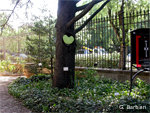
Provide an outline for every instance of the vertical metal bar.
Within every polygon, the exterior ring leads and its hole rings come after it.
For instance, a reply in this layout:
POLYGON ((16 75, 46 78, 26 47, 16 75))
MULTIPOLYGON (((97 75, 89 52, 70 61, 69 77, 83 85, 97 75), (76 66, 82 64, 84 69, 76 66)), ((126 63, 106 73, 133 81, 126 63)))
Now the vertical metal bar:
MULTIPOLYGON (((87 54, 85 60, 86 58, 86 67, 88 67, 89 57, 89 53, 87 54)), ((85 29, 84 30, 84 37, 89 37, 85 34, 88 32, 88 28, 87 28, 85 29)), ((88 39, 83 39, 86 40, 87 40, 86 46, 88 47, 88 39)), ((86 19, 87 19, 87 18, 86 17, 86 19)))
MULTIPOLYGON (((98 20, 97 19, 99 18, 96 17, 95 27, 96 25, 95 29, 96 27, 96 33, 95 31, 96 37, 95 35, 96 39, 96 46, 99 46, 98 42, 97 44, 98 38, 97 40, 98 36, 98 20)), ((99 56, 97 56, 96 60, 96 64, 97 66, 99 56)))
POLYGON ((146 18, 145 9, 144 12, 144 26, 146 29, 146 18))
MULTIPOLYGON (((99 30, 98 34, 98 38, 99 44, 98 42, 99 46, 101 46, 100 39, 100 32, 101 34, 100 30, 100 26, 101 22, 100 24, 100 18, 98 18, 98 32, 99 30)), ((98 57, 97 66, 99 66, 100 62, 100 56, 98 57)))
POLYGON ((142 23, 143 25, 142 19, 142 15, 143 17, 142 12, 140 7, 140 15, 139 15, 141 19, 141 23, 140 21, 141 25, 141 28, 143 28, 142 23))
POLYGON ((41 36, 39 34, 39 54, 38 52, 39 56, 39 60, 41 64, 41 52, 40 48, 41 50, 41 46, 40 42, 41 36))
POLYGON ((126 70, 125 64, 126 62, 125 49, 125 36, 124 23, 124 0, 122 0, 122 23, 123 29, 122 30, 123 44, 123 68, 121 69, 126 70))
MULTIPOLYGON (((140 28, 138 27, 138 23, 140 23, 140 22, 138 22, 139 21, 139 15, 138 12, 136 11, 136 15, 137 15, 137 28, 140 28)), ((141 28, 141 27, 140 27, 141 28)))
MULTIPOLYGON (((103 30, 103 37, 105 37, 104 32, 105 34, 105 18, 104 16, 103 23, 104 21, 103 30)), ((104 60, 103 59, 103 54, 102 57, 102 64, 104 60)), ((106 59, 105 62, 104 67, 106 67, 106 59)), ((103 47, 104 41, 102 43, 102 47, 103 47)), ((104 38, 102 39, 104 40, 104 38)), ((102 66, 102 68, 103 68, 103 67, 102 66)))
MULTIPOLYGON (((100 42, 101 45, 99 46, 102 46, 103 38, 103 33, 102 29, 103 31, 102 27, 103 23, 102 22, 102 16, 100 16, 100 23, 99 21, 100 25, 100 31, 101 29, 100 35, 101 44, 100 42)), ((98 67, 102 67, 102 58, 101 56, 99 60, 100 66, 98 67)))
MULTIPOLYGON (((111 27, 109 23, 110 32, 109 33, 110 37, 109 35, 109 43, 111 49, 111 46, 110 41, 112 36, 111 35, 111 27)), ((110 64, 109 68, 112 68, 112 54, 110 54, 111 62, 110 61, 111 66, 110 64)), ((109 17, 111 19, 114 21, 113 18, 114 16, 111 15, 111 18, 109 17)), ((110 51, 107 52, 110 53, 110 51)), ((106 56, 106 51, 105 54, 106 56)))
MULTIPOLYGON (((85 67, 89 66, 88 65, 88 55, 85 55, 85 67)), ((84 29, 82 34, 84 34, 83 37, 84 42, 85 42, 86 30, 87 29, 84 29)), ((87 45, 84 46, 87 47, 87 45)))
MULTIPOLYGON (((83 35, 83 30, 79 33, 81 34, 81 38, 82 48, 83 50, 83 37, 82 39, 83 35)), ((80 60, 83 60, 83 65, 85 65, 85 63, 84 59, 85 58, 81 59, 81 54, 79 54, 80 60)), ((83 23, 83 20, 80 22, 83 23)))
MULTIPOLYGON (((109 39, 108 36, 109 29, 108 22, 108 16, 106 17, 107 27, 107 42, 106 40, 107 44, 105 44, 108 50, 109 39)), ((109 54, 108 56, 106 68, 109 68, 109 54)), ((105 55, 105 60, 106 58, 106 53, 105 55)), ((103 50, 102 53, 103 55, 103 50)))
MULTIPOLYGON (((129 17, 127 12, 126 12, 126 19, 127 19, 127 22, 126 25, 127 25, 127 30, 129 26, 128 26, 129 24, 128 22, 129 22, 129 18, 128 17, 129 17)), ((127 51, 126 51, 127 53, 126 54, 128 54, 130 52, 128 51, 129 45, 127 45, 127 49, 126 49, 127 51)), ((126 62, 128 62, 128 64, 130 64, 130 62, 128 58, 126 62)), ((128 66, 127 68, 128 68, 128 71, 130 66, 129 65, 128 66)), ((128 36, 128 35, 127 36, 128 36)), ((127 37, 128 38, 128 37, 127 37)), ((130 38, 129 38, 130 39, 130 38)))
MULTIPOLYGON (((129 96, 132 90, 132 60, 131 63, 131 69, 130 82, 130 89, 129 96)), ((132 54, 131 57, 132 59, 132 54)))
MULTIPOLYGON (((96 15, 96 20, 94 26, 95 26, 95 30, 93 31, 96 31, 95 34, 95 38, 94 36, 95 40, 95 46, 98 46, 96 40, 97 42, 97 33, 98 32, 97 29, 97 17, 96 15)), ((97 63, 98 55, 97 56, 95 59, 94 64, 96 64, 97 63)))
MULTIPOLYGON (((95 20, 96 19, 92 20, 92 22, 91 26, 94 25, 92 28, 93 32, 92 30, 94 41, 91 42, 93 42, 92 45, 94 45, 95 48, 95 20)), ((95 62, 95 58, 96 58, 94 54, 94 58, 92 60, 93 63, 92 64, 96 63, 95 62)))
MULTIPOLYGON (((112 63, 115 64, 115 56, 114 58, 115 54, 111 54, 113 55, 112 58, 113 58, 112 63)), ((113 41, 112 41, 114 46, 114 37, 115 36, 113 31, 112 30, 113 35, 112 39, 113 41)), ((115 49, 115 45, 114 47, 113 45, 113 51, 112 49, 113 53, 115 49)), ((114 19, 113 19, 115 22, 116 15, 114 15, 114 19)), ((112 67, 113 68, 114 68, 113 64, 112 67)), ((113 29, 112 26, 111 28, 113 29)), ((115 68, 116 68, 116 67, 115 66, 115 68)))
MULTIPOLYGON (((130 82, 130 90, 129 95, 130 95, 132 88, 132 64, 133 66, 132 61, 132 48, 131 49, 131 66, 130 64, 131 69, 130 82)), ((132 47, 132 40, 131 41, 132 36, 131 38, 132 35, 130 33, 130 37, 131 45, 130 43, 131 47, 132 47)))
MULTIPOLYGON (((90 21, 90 30, 91 30, 91 34, 92 34, 92 20, 90 21)), ((90 60, 93 65, 93 58, 94 58, 94 55, 92 55, 92 61, 90 57, 90 60)), ((91 41, 91 44, 93 48, 93 41, 91 41)), ((93 36, 91 35, 91 36, 93 36)), ((92 38, 92 37, 91 38, 92 38)))
MULTIPOLYGON (((87 34, 89 40, 88 40, 88 44, 90 48, 90 45, 91 45, 90 42, 92 42, 90 41, 90 29, 89 29, 89 26, 88 29, 87 29, 88 31, 87 32, 88 32, 88 35, 87 34)), ((88 62, 92 63, 90 62, 90 59, 91 59, 91 54, 88 60, 88 62)), ((93 56, 93 53, 92 53, 92 56, 93 56)), ((90 24, 89 24, 90 25, 90 24)), ((92 51, 93 52, 93 51, 92 51)))
MULTIPOLYGON (((137 18, 136 17, 135 13, 134 15, 134 9, 131 17, 131 19, 133 18, 134 29, 133 27, 134 30, 136 28, 136 24, 133 17, 137 18)), ((131 21, 132 21, 133 20, 131 20, 131 21)))

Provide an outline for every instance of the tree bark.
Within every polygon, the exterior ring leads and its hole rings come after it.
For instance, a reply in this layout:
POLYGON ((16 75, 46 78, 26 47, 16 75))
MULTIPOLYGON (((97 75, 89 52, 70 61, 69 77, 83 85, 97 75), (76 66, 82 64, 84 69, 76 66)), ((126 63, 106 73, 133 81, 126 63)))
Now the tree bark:
POLYGON ((73 43, 69 45, 66 45, 63 41, 63 36, 65 35, 72 36, 75 38, 75 33, 76 33, 82 29, 86 24, 87 23, 105 6, 110 0, 107 0, 84 24, 76 30, 74 28, 74 23, 79 19, 83 17, 94 5, 103 0, 93 0, 79 15, 75 17, 75 14, 77 10, 76 3, 81 0, 74 1, 68 0, 59 0, 58 5, 57 19, 56 28, 57 32, 56 49, 56 60, 52 86, 55 87, 60 88, 64 88, 68 87, 69 88, 73 88, 74 86, 74 81, 75 63, 75 54, 76 44, 75 39, 73 43), (65 67, 69 69, 66 72, 64 69, 65 67))
POLYGON ((57 33, 56 48, 56 58, 55 69, 53 79, 53 87, 63 88, 67 87, 69 88, 73 88, 74 86, 74 81, 75 63, 75 50, 76 46, 75 41, 70 45, 66 45, 63 41, 63 37, 64 35, 73 36, 75 38, 74 28, 74 24, 72 25, 68 28, 66 26, 69 21, 73 18, 75 17, 76 7, 76 2, 65 1, 63 0, 59 0, 58 5, 57 21, 56 26, 57 33), (63 71, 64 67, 68 67, 69 70, 67 71, 63 71))

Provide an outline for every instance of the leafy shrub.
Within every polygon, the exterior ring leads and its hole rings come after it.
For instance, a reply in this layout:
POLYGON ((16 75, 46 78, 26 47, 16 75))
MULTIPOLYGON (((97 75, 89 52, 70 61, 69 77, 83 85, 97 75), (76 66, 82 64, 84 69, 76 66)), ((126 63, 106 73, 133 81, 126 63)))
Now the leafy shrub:
MULTIPOLYGON (((73 89, 63 88, 65 89, 59 89, 52 87, 52 83, 50 75, 39 75, 33 76, 30 78, 19 78, 17 79, 12 83, 8 86, 10 94, 11 94, 20 99, 24 104, 26 106, 34 112, 107 112, 105 111, 112 112, 127 112, 125 111, 134 112, 132 111, 139 112, 143 111, 146 112, 150 112, 149 106, 150 106, 149 100, 150 88, 150 84, 140 85, 137 86, 135 85, 132 90, 131 96, 127 95, 129 94, 129 80, 124 83, 123 83, 103 77, 101 80, 99 76, 93 76, 91 75, 93 74, 95 75, 95 71, 87 70, 86 69, 83 73, 88 75, 87 77, 78 79, 75 80, 75 88, 73 89), (146 109, 127 109, 127 105, 133 106, 137 105, 138 106, 146 106, 146 109), (141 93, 141 89, 146 92, 141 93), (119 93, 116 96, 115 93, 119 93), (120 108, 120 104, 121 106, 123 109, 120 108)), ((75 73, 80 75, 80 72, 75 73)))
POLYGON ((14 72, 12 71, 16 69, 17 68, 13 65, 11 65, 11 61, 9 59, 8 61, 4 60, 2 61, 0 61, 0 71, 2 72, 6 71, 10 72, 14 72))
MULTIPOLYGON (((5 60, 10 60, 11 55, 7 53, 5 53, 5 60)), ((0 59, 3 59, 4 55, 4 53, 0 53, 0 59)))

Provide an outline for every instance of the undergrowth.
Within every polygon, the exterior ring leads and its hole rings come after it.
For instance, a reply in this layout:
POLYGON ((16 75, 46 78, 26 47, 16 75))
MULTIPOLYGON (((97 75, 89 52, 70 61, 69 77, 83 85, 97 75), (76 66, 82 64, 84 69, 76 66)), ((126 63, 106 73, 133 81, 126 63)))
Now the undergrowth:
MULTIPOLYGON (((83 73, 87 75, 87 76, 83 78, 80 78, 76 77, 75 82, 75 88, 73 89, 69 89, 67 88, 63 89, 59 89, 52 87, 52 83, 51 76, 49 75, 36 75, 29 78, 21 78, 21 77, 17 79, 12 83, 8 86, 10 94, 22 101, 25 106, 30 109, 34 112, 150 112, 150 84, 147 84, 143 81, 138 78, 137 79, 135 83, 136 83, 133 87, 132 92, 130 97, 129 94, 130 83, 131 82, 127 81, 123 83, 119 81, 108 79, 104 77, 102 78, 98 77, 100 76, 93 76, 93 74, 95 75, 95 71, 88 70, 83 73)), ((78 72, 75 74, 79 74, 78 72)))

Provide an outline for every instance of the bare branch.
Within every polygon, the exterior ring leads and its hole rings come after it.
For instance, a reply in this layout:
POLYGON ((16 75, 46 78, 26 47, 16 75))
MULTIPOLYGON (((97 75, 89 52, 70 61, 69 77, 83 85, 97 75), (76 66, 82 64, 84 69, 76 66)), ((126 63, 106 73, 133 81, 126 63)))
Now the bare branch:
POLYGON ((29 3, 32 5, 32 4, 31 0, 29 0, 25 3, 21 5, 24 6, 25 4, 27 8, 29 3))
POLYGON ((13 11, 11 10, 7 9, 4 9, 0 10, 1 11, 13 11))
POLYGON ((104 1, 102 0, 94 0, 92 1, 88 4, 88 5, 80 14, 75 17, 70 21, 67 23, 66 27, 68 28, 77 21, 85 15, 93 6, 99 2, 104 1))
POLYGON ((29 3, 30 4, 32 8, 33 2, 32 4, 31 0, 28 0, 28 2, 26 2, 26 9, 30 8, 29 7, 29 3))
POLYGON ((16 7, 20 1, 21 0, 18 0, 15 5, 11 13, 6 21, 2 26, 1 31, 1 35, 0 36, 2 36, 2 33, 5 26, 9 20, 12 14, 13 14, 16 7))
POLYGON ((104 2, 102 6, 95 12, 83 23, 80 27, 75 30, 75 34, 81 30, 86 26, 89 21, 91 21, 94 16, 101 11, 104 7, 110 0, 106 0, 108 1, 104 2))

